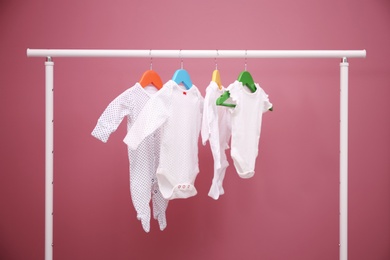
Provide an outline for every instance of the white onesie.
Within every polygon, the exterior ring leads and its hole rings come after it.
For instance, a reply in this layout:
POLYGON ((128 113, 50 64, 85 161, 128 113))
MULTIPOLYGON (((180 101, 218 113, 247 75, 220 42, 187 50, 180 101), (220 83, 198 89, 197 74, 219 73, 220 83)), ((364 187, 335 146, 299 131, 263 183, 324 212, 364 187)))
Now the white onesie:
POLYGON ((224 194, 223 183, 227 167, 229 166, 226 155, 225 150, 229 148, 229 141, 231 133, 231 113, 227 110, 231 108, 216 105, 216 99, 226 90, 222 87, 220 90, 217 84, 212 80, 206 90, 201 133, 203 145, 205 145, 207 141, 209 141, 214 161, 214 174, 211 186, 208 195, 216 200, 220 197, 219 196, 224 194))
POLYGON ((261 87, 256 82, 256 91, 252 93, 245 87, 238 81, 236 81, 227 88, 230 92, 230 96, 237 106, 230 110, 232 113, 232 127, 231 150, 231 154, 236 170, 240 177, 245 178, 251 178, 254 174, 255 165, 258 152, 258 148, 261 130, 262 118, 262 114, 272 107, 267 95, 261 87))
POLYGON ((199 170, 198 165, 198 144, 203 106, 203 98, 194 84, 190 89, 186 90, 170 79, 148 102, 140 114, 139 117, 125 137, 124 142, 132 149, 136 149, 139 145, 141 141, 152 133, 162 125, 161 141, 160 162, 157 171, 158 184, 163 197, 167 199, 186 198, 196 195, 197 193, 194 183, 199 170))
MULTIPOLYGON (((160 138, 161 130, 156 128, 153 134, 141 141, 137 149, 132 150, 128 148, 128 154, 130 165, 130 191, 133 204, 137 213, 137 218, 141 221, 144 231, 149 233, 151 212, 149 204, 152 198, 153 210, 153 216, 159 223, 160 229, 164 230, 166 226, 166 210, 169 202, 163 198, 158 188, 156 176, 156 170, 159 163, 160 138)), ((148 87, 144 88, 137 82, 133 87, 129 88, 113 100, 108 106, 98 120, 98 122, 92 133, 93 136, 106 143, 110 135, 118 128, 124 117, 127 117, 127 132, 132 127, 142 109, 149 99, 158 93, 151 93, 158 91, 153 87, 148 87)))

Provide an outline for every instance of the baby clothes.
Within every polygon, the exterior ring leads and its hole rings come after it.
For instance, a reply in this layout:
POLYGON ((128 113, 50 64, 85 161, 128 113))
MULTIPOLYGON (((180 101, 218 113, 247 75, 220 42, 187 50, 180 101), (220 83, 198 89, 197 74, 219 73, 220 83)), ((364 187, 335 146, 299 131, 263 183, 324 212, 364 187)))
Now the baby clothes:
POLYGON ((229 141, 231 133, 231 115, 228 111, 229 108, 222 106, 217 106, 216 101, 226 89, 219 89, 217 83, 211 81, 209 85, 206 89, 206 93, 204 103, 202 126, 201 133, 203 145, 208 141, 211 149, 214 161, 214 173, 211 186, 208 195, 217 201, 220 195, 224 194, 223 183, 226 170, 229 164, 226 155, 225 150, 229 148, 229 141))
POLYGON ((124 142, 132 149, 137 149, 142 141, 162 125, 161 139, 160 162, 157 171, 157 176, 159 188, 162 194, 165 199, 187 198, 196 195, 197 191, 194 184, 197 175, 199 171, 198 162, 198 142, 201 125, 202 112, 203 108, 203 98, 197 87, 194 84, 190 89, 185 90, 174 81, 170 80, 150 99, 141 112, 137 120, 125 137, 124 142))
MULTIPOLYGON (((160 229, 164 230, 167 224, 165 213, 169 202, 163 198, 158 188, 156 176, 156 170, 159 163, 160 142, 161 130, 157 127, 151 135, 143 139, 136 149, 128 149, 128 155, 130 166, 130 191, 133 204, 137 213, 137 218, 141 221, 144 231, 149 233, 150 227, 151 210, 149 204, 151 199, 152 201, 154 218, 159 222, 160 229)), ((139 115, 142 109, 149 99, 158 93, 154 87, 149 87, 143 88, 138 82, 134 86, 126 90, 111 102, 100 117, 97 124, 92 133, 93 136, 106 143, 110 134, 116 130, 126 115, 127 118, 127 131, 129 131, 139 115), (157 93, 151 93, 152 90, 157 93)))
POLYGON ((256 91, 252 93, 238 81, 236 81, 227 88, 230 92, 230 96, 236 104, 235 108, 230 110, 232 113, 232 126, 231 149, 231 154, 236 170, 240 177, 245 178, 251 178, 254 174, 255 163, 258 153, 258 148, 260 136, 262 120, 262 114, 272 107, 267 95, 261 87, 256 83, 256 91))

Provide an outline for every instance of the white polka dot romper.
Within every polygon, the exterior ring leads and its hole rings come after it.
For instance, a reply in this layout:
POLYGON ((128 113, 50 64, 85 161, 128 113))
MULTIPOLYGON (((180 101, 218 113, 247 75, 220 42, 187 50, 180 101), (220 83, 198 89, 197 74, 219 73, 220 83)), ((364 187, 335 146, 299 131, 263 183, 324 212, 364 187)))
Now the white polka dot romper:
MULTIPOLYGON (((159 165, 160 139, 161 131, 158 127, 152 134, 145 138, 135 150, 128 149, 128 154, 130 166, 130 191, 133 204, 137 213, 137 218, 141 221, 144 231, 149 233, 150 227, 151 210, 149 204, 152 199, 153 212, 153 216, 159 223, 160 229, 164 230, 166 226, 166 211, 168 204, 168 200, 164 199, 158 188, 156 174, 157 166, 159 165)), ((140 112, 144 106, 152 96, 158 93, 154 87, 149 87, 143 88, 138 82, 134 86, 126 90, 111 102, 100 117, 97 124, 92 133, 93 136, 106 143, 111 133, 115 131, 126 115, 127 118, 127 130, 129 131, 136 120, 140 112)))

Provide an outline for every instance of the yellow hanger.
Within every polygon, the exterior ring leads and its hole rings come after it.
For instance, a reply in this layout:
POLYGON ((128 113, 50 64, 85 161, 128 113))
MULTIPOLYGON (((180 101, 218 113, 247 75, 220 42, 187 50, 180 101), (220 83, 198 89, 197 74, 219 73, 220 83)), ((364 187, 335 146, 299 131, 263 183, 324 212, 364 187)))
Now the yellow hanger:
POLYGON ((222 88, 222 85, 220 77, 220 74, 218 70, 217 69, 213 71, 212 77, 212 81, 216 82, 218 86, 218 87, 221 91, 222 88))

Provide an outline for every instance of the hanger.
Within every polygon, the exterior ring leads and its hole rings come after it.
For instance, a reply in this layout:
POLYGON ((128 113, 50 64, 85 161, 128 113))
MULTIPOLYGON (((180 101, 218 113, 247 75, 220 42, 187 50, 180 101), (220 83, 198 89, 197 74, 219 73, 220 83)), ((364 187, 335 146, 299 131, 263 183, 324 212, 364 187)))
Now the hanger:
POLYGON ((245 50, 245 70, 241 72, 239 76, 238 77, 237 81, 241 82, 244 86, 247 86, 252 93, 256 91, 256 87, 253 79, 251 74, 247 71, 247 50, 245 50))
MULTIPOLYGON (((227 89, 216 101, 216 104, 222 106, 231 107, 233 108, 237 106, 234 104, 229 103, 225 103, 226 100, 229 99, 230 95, 230 93, 227 89)), ((248 78, 250 75, 250 80, 251 78, 252 82, 254 81, 253 80, 250 74, 249 73, 247 74, 245 75, 244 76, 245 79, 243 80, 249 80, 249 78, 248 78)), ((254 87, 254 91, 251 92, 257 91, 256 90, 256 86, 253 84, 254 85, 250 85, 254 87)), ((272 107, 267 110, 272 111, 273 111, 273 107, 272 107)), ((247 87, 247 81, 244 82, 246 82, 245 84, 247 87)), ((244 73, 241 73, 239 77, 240 79, 240 76, 244 73)), ((252 84, 250 81, 248 82, 252 84)), ((248 86, 250 89, 251 87, 248 86)), ((244 84, 243 81, 242 83, 244 84)))
MULTIPOLYGON (((256 91, 256 87, 254 83, 254 81, 251 75, 247 70, 247 61, 246 63, 247 58, 245 56, 245 70, 238 75, 237 81, 241 82, 244 85, 242 86, 246 86, 252 91, 250 92, 254 92, 256 91)), ((218 105, 230 107, 234 107, 236 106, 235 104, 223 103, 230 97, 230 93, 227 89, 216 101, 217 106, 218 105)), ((245 54, 246 56, 246 52, 245 50, 245 54)))
POLYGON ((237 106, 235 104, 225 103, 224 102, 230 97, 230 93, 228 90, 226 91, 216 100, 216 104, 220 106, 232 107, 233 108, 237 106))
POLYGON ((182 83, 186 88, 186 89, 190 89, 192 86, 193 85, 189 74, 186 70, 182 69, 178 69, 174 74, 172 78, 172 80, 176 82, 178 84, 182 83))
MULTIPOLYGON (((152 56, 151 59, 150 70, 145 71, 142 76, 139 82, 142 87, 145 87, 151 84, 153 85, 159 90, 162 88, 163 84, 161 79, 159 75, 153 70, 152 69, 152 56)), ((150 51, 150 56, 151 54, 151 49, 150 51)))
MULTIPOLYGON (((218 67, 217 62, 215 57, 215 66, 216 66, 214 71, 213 72, 212 77, 212 81, 216 82, 220 91, 222 89, 222 85, 219 70, 218 72, 218 67)), ((217 55, 219 55, 218 53, 218 49, 217 51, 217 55)))
POLYGON ((237 81, 241 82, 243 85, 248 87, 252 93, 256 91, 256 87, 253 79, 251 74, 247 71, 246 70, 242 72, 241 72, 239 76, 238 77, 237 81))
MULTIPOLYGON (((238 78, 237 81, 241 82, 244 86, 248 86, 248 87, 252 92, 256 91, 256 87, 254 84, 253 78, 252 77, 249 72, 245 71, 241 73, 238 78), (254 86, 254 91, 253 89, 254 86)), ((230 93, 227 89, 216 101, 216 104, 222 106, 233 107, 233 108, 237 106, 235 104, 225 103, 225 101, 230 97, 230 93)))
MULTIPOLYGON (((178 84, 182 83, 186 88, 186 89, 190 89, 192 86, 193 85, 189 74, 186 70, 183 69, 183 61, 181 58, 181 69, 176 70, 176 71, 173 76, 172 79, 174 81, 178 84)), ((181 49, 180 51, 180 58, 181 56, 181 49)))
POLYGON ((221 91, 222 88, 222 85, 220 77, 220 74, 218 70, 217 69, 213 71, 212 77, 212 81, 216 82, 218 86, 218 87, 221 91))
MULTIPOLYGON (((257 89, 252 76, 246 69, 247 69, 247 65, 246 60, 245 58, 245 70, 239 74, 237 81, 241 82, 243 85, 248 87, 253 94, 256 90, 257 89)), ((236 105, 235 104, 223 103, 230 97, 230 93, 229 91, 225 91, 216 101, 216 104, 222 106, 232 107, 236 107, 236 105)), ((273 111, 273 107, 272 107, 268 110, 273 111)))
POLYGON ((144 72, 139 82, 143 88, 151 84, 154 85, 157 89, 161 89, 163 85, 162 81, 159 75, 153 70, 148 70, 144 72))

